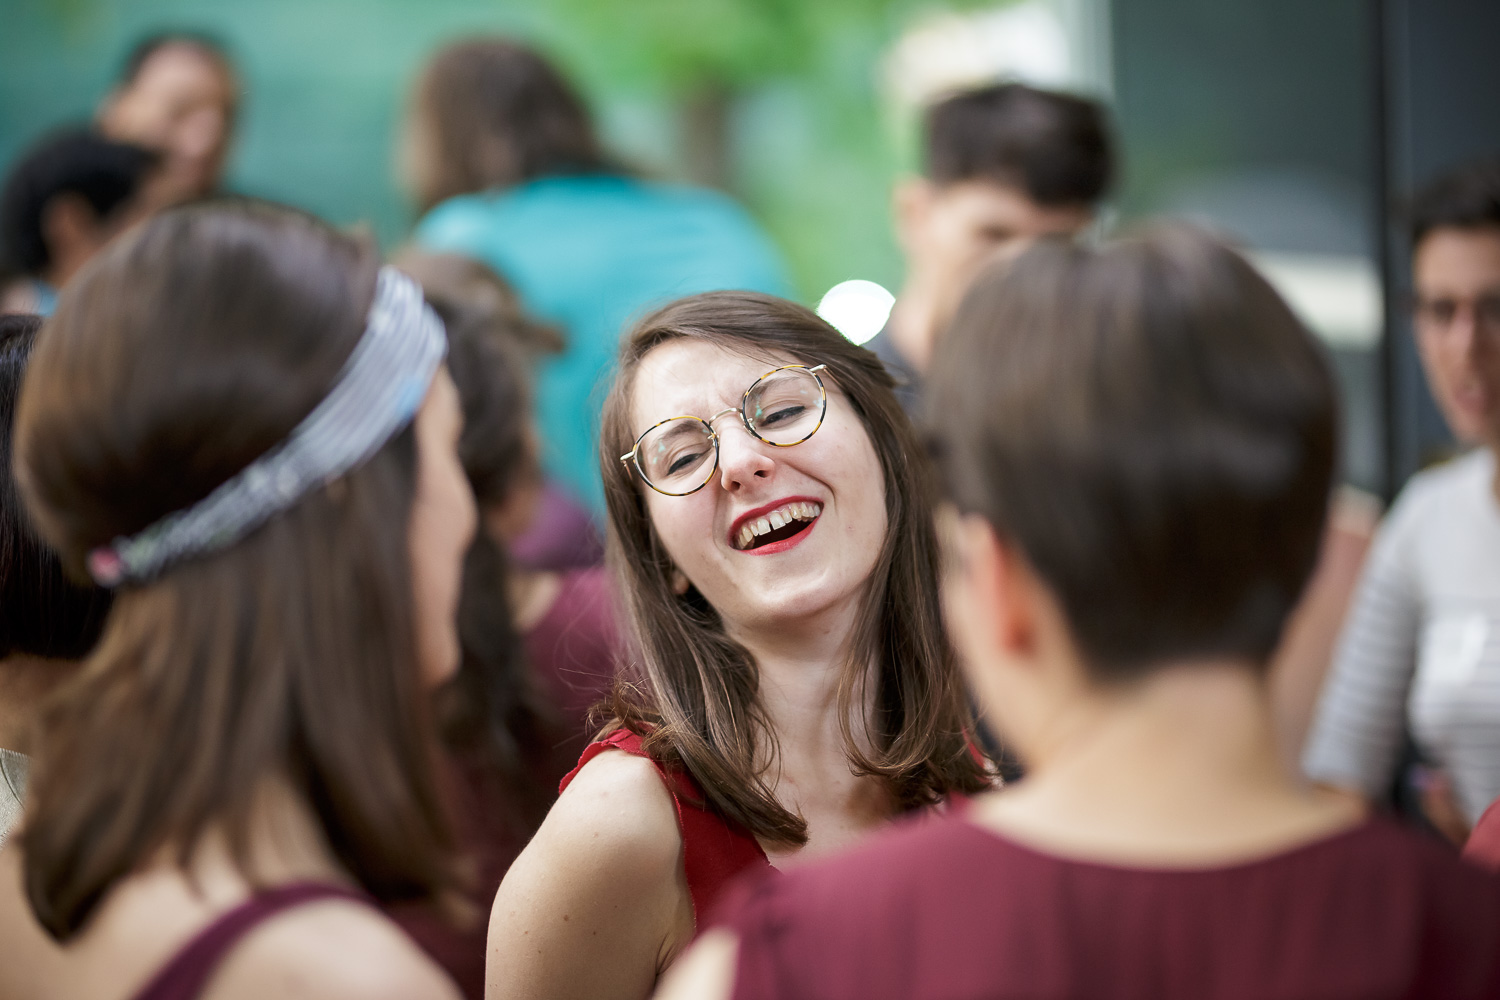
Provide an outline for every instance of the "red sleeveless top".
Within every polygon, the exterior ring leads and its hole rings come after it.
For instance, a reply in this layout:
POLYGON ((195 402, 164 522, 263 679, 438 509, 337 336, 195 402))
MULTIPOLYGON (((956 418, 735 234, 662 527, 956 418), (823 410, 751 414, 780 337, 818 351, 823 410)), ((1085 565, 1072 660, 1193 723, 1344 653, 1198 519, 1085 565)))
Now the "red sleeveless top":
POLYGON ((773 871, 768 858, 753 835, 741 825, 714 812, 700 786, 685 769, 665 767, 642 750, 642 737, 624 729, 586 747, 575 769, 562 779, 559 791, 565 790, 582 767, 601 753, 617 750, 650 760, 673 798, 684 847, 684 870, 696 917, 701 921, 727 884, 737 875, 750 870, 773 871))
POLYGON ((333 899, 345 900, 370 905, 369 900, 357 892, 330 884, 299 883, 282 886, 257 894, 214 920, 181 948, 135 996, 134 1000, 196 1000, 223 960, 243 938, 267 920, 285 911, 302 905, 333 899))

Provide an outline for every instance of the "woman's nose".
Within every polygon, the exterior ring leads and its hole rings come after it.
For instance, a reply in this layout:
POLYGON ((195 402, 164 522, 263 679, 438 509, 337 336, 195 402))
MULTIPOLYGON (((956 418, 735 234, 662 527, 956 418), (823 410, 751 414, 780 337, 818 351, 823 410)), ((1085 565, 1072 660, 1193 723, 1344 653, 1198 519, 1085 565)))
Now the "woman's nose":
POLYGON ((773 447, 755 437, 740 424, 731 425, 727 420, 719 433, 720 471, 721 485, 727 491, 732 492, 749 485, 753 480, 770 478, 776 467, 776 462, 770 453, 773 447))

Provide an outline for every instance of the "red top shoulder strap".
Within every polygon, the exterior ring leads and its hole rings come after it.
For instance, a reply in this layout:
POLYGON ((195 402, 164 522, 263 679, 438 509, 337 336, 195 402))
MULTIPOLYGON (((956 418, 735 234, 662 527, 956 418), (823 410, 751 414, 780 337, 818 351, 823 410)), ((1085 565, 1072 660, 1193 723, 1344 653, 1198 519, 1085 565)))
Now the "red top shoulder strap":
POLYGON ((214 920, 178 951, 136 996, 134 1000, 196 1000, 222 961, 244 937, 267 920, 289 909, 314 902, 337 899, 369 905, 369 899, 358 893, 335 885, 316 883, 297 883, 279 887, 257 894, 214 920))
POLYGON ((684 847, 684 872, 699 924, 726 885, 737 875, 751 869, 772 870, 769 860, 753 835, 744 827, 712 810, 700 786, 684 768, 668 768, 644 751, 640 735, 621 729, 585 749, 576 768, 563 778, 559 791, 565 790, 582 767, 599 754, 612 750, 618 750, 650 760, 673 798, 684 847))

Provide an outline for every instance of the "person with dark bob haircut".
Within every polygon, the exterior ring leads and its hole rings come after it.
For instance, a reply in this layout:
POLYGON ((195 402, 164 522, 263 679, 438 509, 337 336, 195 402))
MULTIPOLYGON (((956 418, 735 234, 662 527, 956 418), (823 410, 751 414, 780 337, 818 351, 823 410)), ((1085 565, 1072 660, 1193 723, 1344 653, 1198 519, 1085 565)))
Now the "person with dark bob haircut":
POLYGON ((92 585, 81 585, 68 578, 54 552, 37 537, 23 509, 11 472, 11 434, 16 400, 41 319, 35 315, 0 315, 0 846, 19 817, 28 776, 31 723, 47 696, 76 673, 75 662, 85 656, 97 640, 110 604, 108 591, 92 585))
POLYGON ((597 465, 599 402, 623 330, 646 313, 686 294, 719 289, 749 289, 783 295, 790 287, 778 251, 743 208, 721 192, 637 177, 605 152, 584 99, 551 61, 533 48, 511 39, 476 37, 455 42, 434 53, 414 86, 401 149, 403 178, 421 216, 413 239, 424 250, 458 253, 480 260, 514 285, 529 313, 563 330, 565 351, 538 366, 536 402, 544 471, 602 520, 604 504, 597 465))
POLYGON ((290 994, 289 983, 308 996, 456 998, 452 983, 375 906, 399 900, 456 899, 462 882, 431 768, 432 724, 426 695, 453 675, 460 659, 456 620, 462 562, 476 518, 456 449, 463 416, 444 365, 445 331, 413 281, 380 264, 371 247, 300 213, 257 202, 225 202, 167 210, 110 247, 66 290, 37 342, 16 414, 14 469, 30 514, 67 569, 116 592, 104 632, 81 675, 41 718, 25 819, 0 858, 0 996, 185 1000, 290 994))
POLYGON ((0 190, 0 274, 21 286, 0 288, 0 311, 50 313, 55 306, 57 292, 108 242, 159 204, 158 158, 146 148, 110 140, 83 129, 65 129, 42 138, 24 154, 12 168, 0 190))
POLYGON ((1266 665, 1317 557, 1337 448, 1335 386, 1319 345, 1265 280, 1231 249, 1191 229, 1164 228, 1094 250, 1051 239, 1036 244, 1007 269, 988 272, 966 298, 935 359, 932 387, 945 404, 928 429, 947 502, 939 513, 945 549, 944 608, 966 675, 986 717, 1028 765, 1021 782, 974 799, 954 816, 893 831, 839 858, 746 885, 724 902, 720 924, 682 962, 660 998, 997 998, 1059 997, 1247 1000, 1269 997, 1496 997, 1500 992, 1500 883, 1460 863, 1443 845, 1366 815, 1356 802, 1306 783, 1280 759, 1266 688, 1266 665))
POLYGON ((1383 801, 1395 783, 1408 734, 1438 777, 1417 786, 1426 814, 1459 844, 1500 791, 1500 641, 1500 484, 1494 459, 1500 446, 1500 160, 1473 163, 1436 179, 1415 198, 1411 211, 1413 331, 1429 389, 1464 455, 1415 475, 1402 490, 1373 543, 1324 689, 1303 761, 1308 776, 1371 801, 1383 801))
POLYGON ((922 173, 897 184, 893 201, 898 238, 907 263, 904 281, 885 329, 865 345, 882 358, 898 380, 898 398, 913 416, 918 416, 922 382, 937 338, 975 275, 994 257, 1015 254, 1028 240, 1045 235, 1078 235, 1092 223, 1115 181, 1116 155, 1105 109, 1094 100, 1016 83, 997 83, 949 94, 927 108, 922 125, 922 173))
POLYGON ((880 362, 802 306, 753 292, 718 292, 684 298, 643 319, 622 346, 618 373, 604 408, 601 453, 610 515, 607 547, 633 655, 611 705, 613 718, 564 784, 561 797, 501 885, 491 917, 488 997, 642 999, 700 926, 732 876, 786 865, 854 842, 899 815, 923 813, 991 783, 969 737, 970 717, 938 608, 936 543, 916 442, 880 362))

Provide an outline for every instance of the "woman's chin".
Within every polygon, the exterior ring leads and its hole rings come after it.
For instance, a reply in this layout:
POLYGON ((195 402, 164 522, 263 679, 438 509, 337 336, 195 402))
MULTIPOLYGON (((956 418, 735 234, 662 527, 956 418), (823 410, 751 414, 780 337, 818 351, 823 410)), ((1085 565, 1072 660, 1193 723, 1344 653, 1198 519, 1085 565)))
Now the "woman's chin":
POLYGON ((723 616, 730 630, 749 629, 765 632, 800 632, 809 627, 816 628, 829 616, 852 606, 859 599, 858 589, 830 588, 824 580, 806 582, 806 586, 793 583, 769 592, 750 587, 740 591, 733 612, 723 616))

